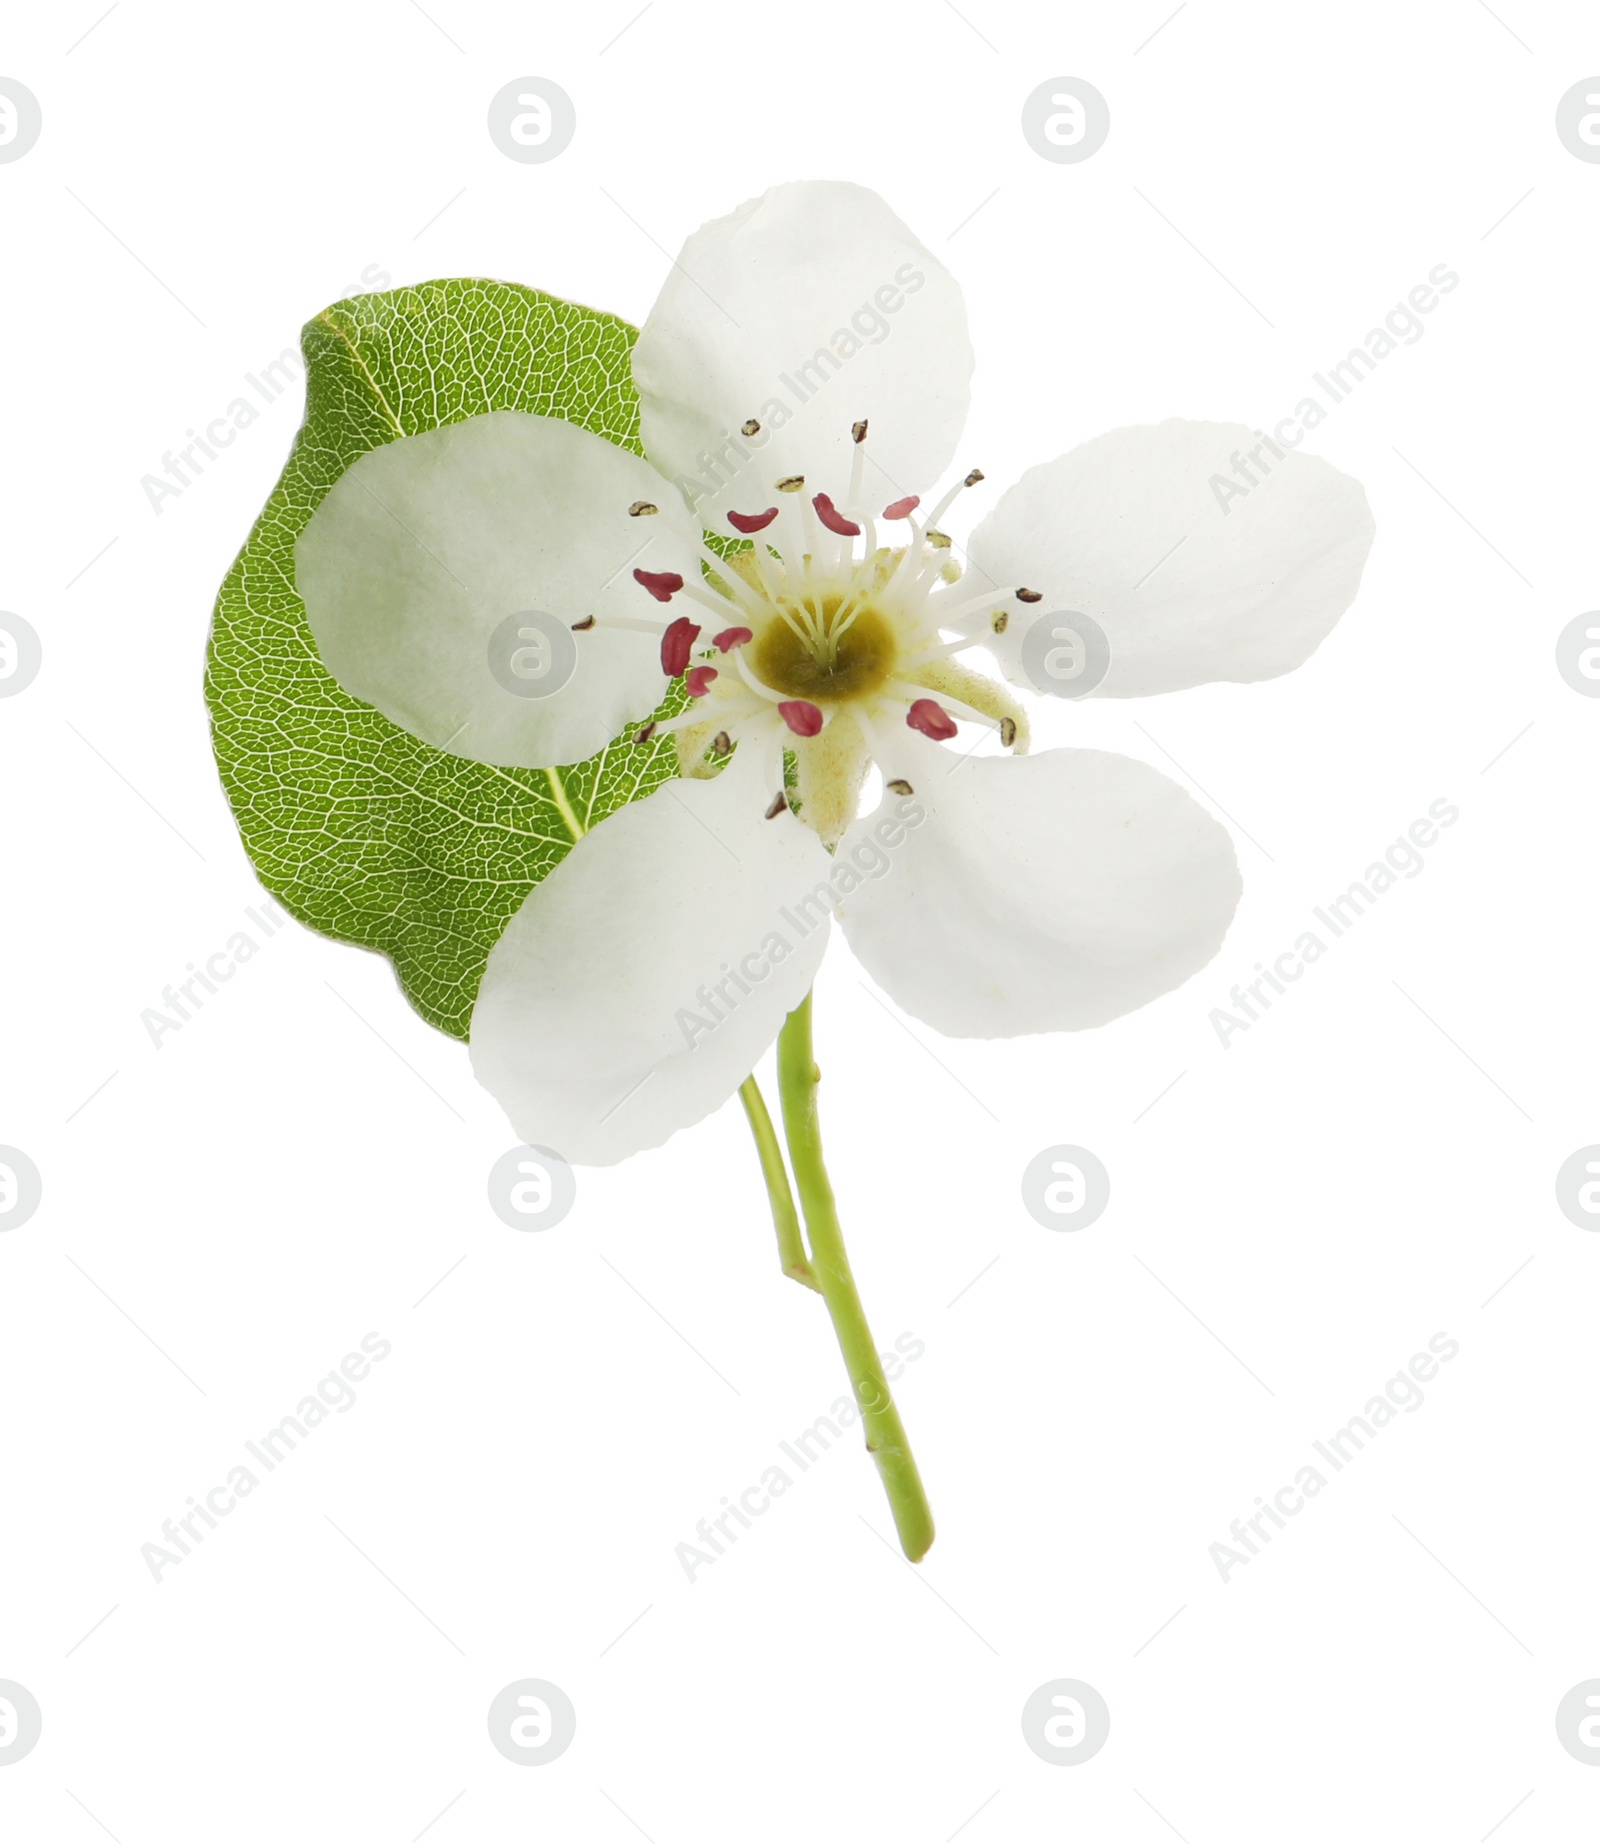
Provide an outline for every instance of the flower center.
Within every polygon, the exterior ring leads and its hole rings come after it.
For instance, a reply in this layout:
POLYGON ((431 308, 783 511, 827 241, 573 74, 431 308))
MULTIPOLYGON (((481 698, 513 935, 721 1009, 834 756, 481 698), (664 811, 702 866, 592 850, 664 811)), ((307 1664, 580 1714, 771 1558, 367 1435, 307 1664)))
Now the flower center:
POLYGON ((775 613, 751 644, 751 664, 758 679, 786 697, 812 700, 825 705, 876 695, 890 680, 901 648, 894 626, 881 610, 844 590, 829 589, 809 598, 780 594, 775 613))
MULTIPOLYGON (((620 624, 660 634, 663 672, 684 682, 692 707, 678 716, 641 725, 636 741, 675 732, 683 773, 707 773, 735 747, 761 748, 777 788, 769 817, 791 806, 831 844, 850 822, 868 765, 874 760, 892 778, 899 725, 941 742, 957 735, 956 718, 994 728, 1004 748, 1026 749, 1026 719, 1009 694, 953 657, 1005 628, 1011 602, 1037 603, 1038 591, 1002 586, 977 595, 952 592, 962 572, 938 523, 959 494, 984 478, 973 469, 919 519, 917 495, 898 498, 874 513, 863 493, 864 420, 853 425, 855 457, 839 503, 797 474, 774 480, 767 507, 725 514, 732 533, 750 544, 724 556, 702 546, 697 574, 634 569, 634 579, 657 605, 682 597, 697 613, 621 620, 620 624), (895 528, 897 542, 879 543, 879 521, 895 528), (793 760, 798 778, 791 793, 784 761, 793 760)), ((641 500, 628 511, 646 517, 658 508, 641 500)), ((752 440, 761 431, 753 420, 740 431, 752 440)), ((893 777, 890 786, 909 794, 910 783, 893 777)))

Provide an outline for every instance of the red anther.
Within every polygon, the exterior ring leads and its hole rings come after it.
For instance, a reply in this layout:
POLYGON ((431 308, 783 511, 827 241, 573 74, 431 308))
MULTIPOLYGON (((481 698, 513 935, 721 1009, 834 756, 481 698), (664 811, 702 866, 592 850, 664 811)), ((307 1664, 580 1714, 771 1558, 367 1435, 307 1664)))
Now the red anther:
POLYGON ((908 518, 920 503, 920 495, 911 495, 893 502, 884 508, 882 516, 887 520, 898 520, 908 518))
POLYGON ((718 676, 717 668, 705 665, 692 667, 685 676, 685 684, 688 694, 694 698, 704 697, 709 691, 712 683, 718 676))
POLYGON ((861 527, 845 518, 835 507, 829 496, 819 492, 813 499, 813 505, 822 524, 829 530, 838 535, 849 537, 860 535, 861 527))
POLYGON ((720 652, 726 653, 734 647, 747 643, 753 638, 753 630, 746 626, 733 626, 722 631, 714 637, 714 644, 720 652))
POLYGON ((957 735, 957 726, 944 709, 932 698, 921 698, 911 704, 906 721, 908 726, 936 741, 949 740, 957 735))
POLYGON ((775 506, 757 514, 747 515, 730 510, 726 516, 733 528, 742 534, 750 534, 763 530, 777 518, 779 509, 775 506))
POLYGON ((633 572, 634 577, 658 602, 667 603, 672 595, 684 587, 684 578, 676 572, 651 572, 636 568, 633 572))
POLYGON ((675 677, 684 672, 688 665, 693 644, 700 634, 700 627, 685 617, 679 617, 669 624, 662 635, 661 648, 661 661, 663 672, 669 677, 675 677))
POLYGON ((778 712, 792 733, 802 737, 812 737, 818 734, 823 726, 823 713, 817 705, 805 700, 791 700, 778 703, 778 712))

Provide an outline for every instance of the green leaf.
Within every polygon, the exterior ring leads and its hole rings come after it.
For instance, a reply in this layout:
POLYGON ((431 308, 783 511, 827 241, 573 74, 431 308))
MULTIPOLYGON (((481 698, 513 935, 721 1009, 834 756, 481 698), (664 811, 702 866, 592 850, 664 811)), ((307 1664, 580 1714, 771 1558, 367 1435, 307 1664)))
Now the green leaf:
POLYGON ((637 401, 629 365, 636 329, 616 318, 511 284, 469 279, 441 281, 337 303, 304 327, 308 413, 280 480, 219 593, 208 654, 206 686, 217 762, 248 853, 266 887, 300 920, 327 934, 388 955, 408 998, 431 1024, 464 1039, 487 954, 524 898, 588 828, 672 775, 676 761, 669 738, 644 748, 620 741, 580 766, 544 771, 502 769, 457 758, 419 741, 341 690, 321 665, 294 583, 295 540, 334 481, 364 452, 393 440, 503 408, 559 416, 639 453, 637 401))

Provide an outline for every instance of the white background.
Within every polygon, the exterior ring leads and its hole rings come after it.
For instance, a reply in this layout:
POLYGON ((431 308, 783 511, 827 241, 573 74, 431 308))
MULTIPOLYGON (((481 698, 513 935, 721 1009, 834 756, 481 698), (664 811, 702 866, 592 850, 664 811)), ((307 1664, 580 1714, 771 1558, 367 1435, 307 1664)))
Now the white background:
POLYGON ((1595 1085, 1593 782, 1599 709, 1556 676, 1554 636, 1594 604, 1595 228, 1600 175, 1558 143, 1555 101, 1600 67, 1600 35, 1578 5, 1440 0, 1071 8, 677 5, 521 8, 473 0, 230 7, 85 2, 12 13, 0 65, 42 101, 39 145, 0 173, 5 311, 1 601, 43 634, 44 672, 0 711, 6 883, 0 1132, 43 1170, 44 1206, 0 1245, 1 1670, 43 1705, 42 1743, 0 1776, 0 1825, 18 1840, 689 1838, 1134 1839, 1564 1839, 1590 1834, 1600 1779, 1556 1743, 1556 1701, 1600 1668, 1594 1545, 1600 1243, 1555 1208, 1556 1167, 1600 1134, 1595 1085), (213 593, 277 476, 301 410, 294 389, 157 517, 139 482, 373 263, 399 282, 487 273, 641 318, 684 236, 777 180, 839 176, 877 187, 963 284, 980 362, 963 463, 1005 482, 1101 429, 1178 414, 1271 424, 1441 261, 1462 282, 1308 444, 1366 483, 1380 534, 1357 602, 1308 665, 1281 681, 1043 713, 1040 740, 1122 748, 1180 779, 1233 827, 1248 888, 1221 956, 1184 989, 1097 1033, 994 1044, 945 1042, 885 1007, 835 940, 817 995, 825 1128, 862 1290, 878 1334, 926 1342, 897 1389, 941 1527, 920 1571, 899 1560, 876 1477, 852 1434, 691 1586, 673 1551, 843 1390, 822 1305, 782 1276, 738 1105, 620 1169, 581 1173, 576 1211, 553 1233, 519 1236, 489 1212, 484 1173, 513 1138, 458 1047, 411 1014, 382 961, 290 926, 159 1051, 139 1015, 261 902, 209 754, 200 670, 213 593), (1404 881, 1250 1031, 1221 1048, 1207 1014, 1440 797, 1462 816, 1404 881), (157 1586, 139 1552, 372 1330, 394 1350, 329 1423, 157 1586), (1461 1349, 1406 1413, 1225 1586, 1207 1552, 1441 1330, 1461 1349), (1022 1167, 1056 1141, 1091 1146, 1112 1172, 1111 1208, 1079 1235, 1041 1229, 1020 1204, 1022 1167), (526 1676, 556 1681, 578 1708, 576 1744, 547 1768, 514 1767, 488 1745, 489 1698, 526 1676), (576 140, 550 165, 513 165, 485 133, 488 98, 525 73, 554 78, 576 101, 576 140), (1019 133, 1022 99, 1055 75, 1085 77, 1110 99, 1111 138, 1086 164, 1048 165, 1019 133), (1082 1767, 1050 1767, 1023 1746, 1022 1701, 1054 1677, 1086 1679, 1110 1704, 1110 1743, 1082 1767))

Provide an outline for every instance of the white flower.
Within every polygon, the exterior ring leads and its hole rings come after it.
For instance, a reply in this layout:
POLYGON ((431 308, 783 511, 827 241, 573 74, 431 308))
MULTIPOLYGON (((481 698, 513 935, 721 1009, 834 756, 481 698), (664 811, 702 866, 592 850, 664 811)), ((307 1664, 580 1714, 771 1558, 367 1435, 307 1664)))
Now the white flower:
POLYGON ((1052 609, 1090 615, 1110 637, 1111 667, 1097 695, 1119 697, 1276 676, 1306 660, 1354 596, 1373 531, 1362 488, 1320 460, 1280 450, 1241 425, 1177 422, 1111 432, 1025 474, 970 535, 964 587, 941 523, 974 472, 922 509, 952 459, 968 405, 972 357, 956 282, 870 190, 822 182, 780 186, 692 236, 641 332, 633 357, 646 461, 565 421, 499 411, 370 451, 336 483, 298 543, 297 580, 323 660, 343 687, 434 745, 488 764, 550 769, 587 758, 656 709, 669 678, 687 671, 693 706, 673 723, 685 775, 603 821, 532 891, 491 954, 472 1018, 472 1062, 523 1138, 583 1163, 613 1163, 704 1117, 734 1093, 812 984, 835 911, 855 954, 898 1005, 949 1035, 996 1037, 1097 1026, 1178 986, 1218 951, 1241 889, 1229 836, 1173 782, 1139 761, 1090 749, 1026 755, 1027 719, 1007 689, 954 657, 981 645, 1019 686, 1028 627, 1052 609), (488 641, 510 614, 554 610, 575 629, 578 666, 560 692, 537 701, 508 696, 488 666, 488 641), (945 749, 959 719, 991 724, 1012 755, 973 758, 945 749), (1260 487, 1220 508, 1210 482, 1250 454, 1260 487), (704 546, 702 529, 755 541, 731 563, 704 546), (876 811, 856 813, 873 762, 886 783, 876 811), (797 767, 790 803, 783 799, 785 751, 797 767))

